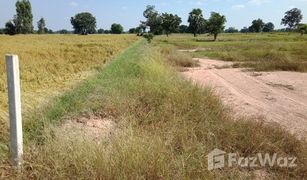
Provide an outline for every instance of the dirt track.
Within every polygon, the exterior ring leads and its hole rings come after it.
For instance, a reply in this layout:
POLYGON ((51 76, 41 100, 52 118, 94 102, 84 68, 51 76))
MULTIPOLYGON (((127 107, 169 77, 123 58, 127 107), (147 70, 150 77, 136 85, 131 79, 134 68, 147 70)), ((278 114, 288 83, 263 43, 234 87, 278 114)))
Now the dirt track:
POLYGON ((265 121, 278 123, 292 133, 302 137, 307 137, 307 73, 287 72, 252 72, 241 69, 235 69, 230 67, 231 63, 227 62, 205 59, 199 59, 201 67, 188 69, 183 75, 199 84, 213 87, 225 103, 233 108, 234 112, 244 116, 258 116, 263 117, 265 121))

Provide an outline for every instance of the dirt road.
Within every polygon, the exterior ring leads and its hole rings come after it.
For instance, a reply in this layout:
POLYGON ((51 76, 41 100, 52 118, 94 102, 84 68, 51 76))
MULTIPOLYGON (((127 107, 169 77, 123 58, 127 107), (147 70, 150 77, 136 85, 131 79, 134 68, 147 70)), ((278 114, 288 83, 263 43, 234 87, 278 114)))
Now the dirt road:
POLYGON ((231 68, 231 63, 227 62, 205 59, 199 59, 201 67, 188 69, 183 75, 188 78, 199 84, 213 87, 225 103, 233 108, 234 112, 244 116, 258 116, 263 117, 265 121, 277 123, 299 137, 307 137, 307 73, 287 72, 252 72, 242 69, 231 68))

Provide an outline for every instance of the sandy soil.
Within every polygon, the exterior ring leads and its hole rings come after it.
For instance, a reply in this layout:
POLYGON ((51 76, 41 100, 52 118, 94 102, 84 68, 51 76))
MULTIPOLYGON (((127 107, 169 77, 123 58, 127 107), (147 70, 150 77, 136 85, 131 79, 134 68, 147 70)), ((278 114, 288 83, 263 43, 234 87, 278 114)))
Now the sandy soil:
POLYGON ((78 139, 83 139, 87 141, 93 141, 99 143, 108 139, 115 134, 116 127, 116 123, 110 118, 104 118, 99 116, 91 115, 86 115, 72 119, 67 119, 63 122, 65 122, 61 127, 56 129, 60 132, 56 133, 60 135, 65 134, 69 139, 73 139, 76 137, 80 138, 78 139))
POLYGON ((242 116, 256 116, 263 117, 264 121, 277 123, 299 137, 307 137, 307 73, 289 72, 252 72, 245 69, 239 69, 231 68, 231 62, 226 62, 207 59, 195 59, 199 60, 201 67, 188 69, 183 75, 188 78, 201 85, 210 86, 215 89, 218 94, 226 104, 231 106, 236 114, 240 114, 242 116))

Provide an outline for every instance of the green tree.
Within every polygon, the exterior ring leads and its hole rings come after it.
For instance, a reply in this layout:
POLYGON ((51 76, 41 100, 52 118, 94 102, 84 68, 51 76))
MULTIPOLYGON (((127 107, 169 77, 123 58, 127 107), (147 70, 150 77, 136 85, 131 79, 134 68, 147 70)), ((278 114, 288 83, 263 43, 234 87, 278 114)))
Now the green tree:
POLYGON ((225 16, 218 14, 220 13, 212 12, 207 24, 207 29, 209 33, 214 35, 214 40, 215 42, 219 33, 223 32, 224 28, 225 28, 226 18, 225 16))
POLYGON ((104 29, 101 28, 97 30, 97 33, 100 34, 104 34, 104 29))
POLYGON ((188 26, 186 25, 180 25, 179 28, 179 32, 182 33, 188 33, 188 26))
POLYGON ((298 27, 298 29, 302 36, 303 35, 306 33, 307 33, 307 24, 299 24, 298 27))
POLYGON ((273 31, 275 27, 273 23, 272 22, 268 22, 270 23, 267 23, 264 25, 263 32, 272 32, 273 31))
POLYGON ((96 31, 96 19, 92 14, 87 12, 83 12, 83 13, 76 14, 75 17, 71 17, 71 23, 74 29, 74 32, 77 34, 85 35, 90 34, 94 34, 96 31))
POLYGON ((33 20, 32 9, 31 4, 29 0, 18 0, 16 3, 16 11, 17 13, 14 19, 14 24, 16 28, 16 33, 18 34, 22 33, 23 34, 33 33, 33 20))
POLYGON ((37 22, 38 30, 39 35, 40 34, 44 34, 44 33, 48 32, 48 28, 47 30, 46 25, 44 18, 42 18, 37 22))
POLYGON ((146 19, 146 21, 141 22, 145 27, 149 27, 151 33, 156 34, 154 35, 159 35, 163 33, 162 20, 161 14, 160 16, 158 12, 158 11, 155 10, 155 6, 151 5, 148 5, 143 13, 143 15, 146 19))
POLYGON ((254 20, 253 19, 252 24, 249 28, 249 32, 262 32, 263 29, 265 24, 262 19, 256 19, 258 20, 254 20))
POLYGON ((285 11, 285 15, 281 22, 281 26, 282 25, 288 26, 291 29, 293 29, 297 27, 303 18, 303 16, 300 9, 294 8, 290 10, 286 12, 285 11))
POLYGON ((224 33, 237 33, 240 31, 234 27, 230 27, 224 31, 226 32, 224 33))
POLYGON ((16 33, 16 27, 12 21, 8 21, 5 25, 5 29, 4 30, 5 34, 11 35, 15 35, 16 33))
POLYGON ((0 34, 4 34, 4 29, 0 29, 0 34))
POLYGON ((135 34, 136 32, 136 28, 130 28, 128 32, 131 34, 135 34))
POLYGON ((250 30, 246 27, 244 27, 239 31, 242 33, 248 33, 249 31, 250 30))
POLYGON ((60 30, 56 33, 63 34, 70 34, 72 32, 69 32, 69 31, 65 29, 62 29, 60 30))
POLYGON ((167 36, 172 33, 179 32, 179 25, 180 25, 182 21, 180 17, 177 15, 170 14, 166 13, 163 13, 161 17, 162 17, 162 26, 164 31, 167 36))
POLYGON ((114 34, 119 34, 123 33, 123 29, 122 25, 114 23, 113 25, 112 23, 111 29, 111 33, 114 34))
POLYGON ((204 22, 205 22, 202 12, 202 10, 200 9, 193 9, 192 12, 189 13, 188 24, 189 22, 189 31, 193 33, 194 35, 194 37, 196 37, 198 32, 201 30, 202 26, 204 26, 204 22))

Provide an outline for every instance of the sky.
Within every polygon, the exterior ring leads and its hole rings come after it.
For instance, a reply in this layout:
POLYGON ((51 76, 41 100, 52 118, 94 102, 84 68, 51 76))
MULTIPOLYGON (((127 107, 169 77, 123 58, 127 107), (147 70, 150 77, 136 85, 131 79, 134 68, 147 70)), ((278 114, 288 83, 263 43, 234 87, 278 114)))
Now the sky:
MULTIPOLYGON (((280 24, 282 18, 287 10, 295 7, 301 9, 304 17, 302 23, 307 23, 307 0, 135 0, 131 1, 125 0, 30 0, 34 17, 33 25, 36 29, 36 22, 42 17, 46 20, 47 28, 54 30, 66 29, 71 30, 70 18, 80 12, 90 12, 96 17, 97 23, 97 28, 110 29, 112 23, 119 23, 123 25, 126 30, 139 25, 140 20, 144 20, 142 15, 147 5, 155 5, 156 8, 160 13, 165 12, 177 14, 182 18, 183 24, 187 24, 188 13, 194 8, 199 8, 203 10, 204 16, 207 19, 213 11, 226 16, 227 20, 226 27, 234 27, 238 29, 251 25, 252 20, 260 18, 264 20, 264 22, 273 22, 276 28, 283 28, 280 24)), ((6 22, 13 18, 14 14, 16 14, 15 6, 16 0, 0 0, 0 28, 3 28, 6 22)))

